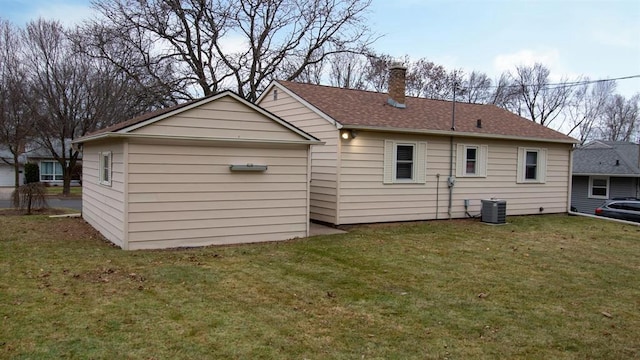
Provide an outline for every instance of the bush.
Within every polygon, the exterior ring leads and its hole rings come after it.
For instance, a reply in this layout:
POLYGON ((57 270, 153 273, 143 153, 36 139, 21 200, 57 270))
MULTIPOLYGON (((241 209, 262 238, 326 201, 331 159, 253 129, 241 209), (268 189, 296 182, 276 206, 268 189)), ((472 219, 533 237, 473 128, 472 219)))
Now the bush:
POLYGON ((24 167, 25 180, 25 184, 36 183, 40 181, 39 167, 37 164, 31 163, 26 163, 24 167))
POLYGON ((46 199, 46 189, 43 183, 37 182, 22 185, 16 190, 14 192, 12 196, 14 207, 18 209, 26 212, 26 214, 31 214, 31 210, 47 208, 48 206, 46 199))

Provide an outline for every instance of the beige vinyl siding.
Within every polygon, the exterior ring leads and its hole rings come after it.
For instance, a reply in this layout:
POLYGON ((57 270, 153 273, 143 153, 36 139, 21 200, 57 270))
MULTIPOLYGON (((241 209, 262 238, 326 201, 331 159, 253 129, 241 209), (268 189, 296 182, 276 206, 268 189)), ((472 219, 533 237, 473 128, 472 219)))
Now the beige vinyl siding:
POLYGON ((310 192, 310 218, 314 220, 337 224, 337 174, 339 133, 336 127, 282 90, 278 88, 278 99, 274 101, 273 96, 274 87, 262 100, 259 105, 324 142, 325 145, 311 146, 311 162, 312 170, 310 192))
MULTIPOLYGON (((360 131, 355 139, 342 140, 340 199, 340 224, 349 224, 394 221, 404 221, 448 218, 448 194, 447 179, 449 175, 449 137, 418 136, 360 131), (426 183, 384 184, 384 140, 427 142, 426 183), (439 173, 439 191, 437 185, 439 173)), ((567 211, 568 181, 570 145, 559 145, 540 143, 524 143, 520 142, 455 138, 453 172, 456 173, 456 154, 457 144, 487 145, 487 177, 457 178, 453 193, 452 218, 465 218, 464 199, 472 201, 468 212, 475 215, 480 211, 480 200, 493 197, 507 200, 507 215, 514 215, 539 213, 539 208, 544 207, 544 213, 567 211), (548 155, 545 184, 516 184, 518 146, 545 148, 548 155)))
POLYGON ((125 187, 124 176, 125 172, 124 161, 124 144, 120 142, 97 142, 85 144, 83 148, 83 178, 82 215, 84 219, 110 241, 123 248, 126 243, 125 231, 124 227, 125 221, 125 187), (112 161, 111 174, 112 179, 110 187, 99 183, 99 152, 111 152, 112 161))
POLYGON ((261 148, 165 145, 129 143, 129 151, 128 224, 130 249, 141 249, 283 240, 307 235, 307 145, 278 148, 265 147, 261 148), (248 163, 267 165, 269 170, 263 172, 231 172, 228 165, 248 163))
POLYGON ((276 140, 303 140, 302 137, 281 125, 230 97, 224 97, 216 100, 140 128, 132 132, 138 134, 196 137, 229 138, 276 140))

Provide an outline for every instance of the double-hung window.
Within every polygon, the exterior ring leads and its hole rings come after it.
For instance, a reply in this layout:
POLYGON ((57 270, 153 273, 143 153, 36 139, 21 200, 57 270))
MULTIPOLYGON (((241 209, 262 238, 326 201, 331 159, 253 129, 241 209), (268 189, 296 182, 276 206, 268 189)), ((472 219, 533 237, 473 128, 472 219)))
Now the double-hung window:
POLYGON ((483 145, 457 144, 456 169, 456 177, 486 177, 487 169, 488 145, 483 145))
POLYGON ((414 179, 414 158, 415 146, 412 144, 396 144, 395 148, 396 158, 395 165, 395 180, 410 180, 414 179))
POLYGON ((383 183, 388 184, 409 184, 414 183, 424 184, 426 180, 426 162, 427 142, 402 141, 384 140, 384 166, 383 183))
POLYGON ((609 195, 609 177, 589 177, 589 198, 604 199, 608 199, 609 195))
POLYGON ((112 178, 112 152, 99 152, 99 183, 103 185, 111 186, 112 178))
POLYGON ((538 151, 532 150, 527 150, 525 154, 525 180, 534 180, 534 181, 538 179, 538 151))
POLYGON ((526 148, 522 147, 518 149, 517 180, 518 183, 545 183, 547 155, 547 150, 539 148, 526 148))

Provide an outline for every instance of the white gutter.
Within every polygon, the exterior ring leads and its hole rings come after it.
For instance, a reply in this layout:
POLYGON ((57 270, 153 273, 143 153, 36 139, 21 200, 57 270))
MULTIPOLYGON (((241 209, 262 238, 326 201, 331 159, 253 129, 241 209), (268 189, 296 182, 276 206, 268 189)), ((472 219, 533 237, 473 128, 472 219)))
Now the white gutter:
POLYGON ((483 138, 507 140, 513 140, 530 141, 554 143, 577 144, 579 140, 566 140, 526 137, 481 133, 462 132, 458 131, 442 130, 412 129, 403 128, 381 127, 343 124, 343 129, 365 130, 381 132, 394 132, 416 134, 464 137, 483 138))

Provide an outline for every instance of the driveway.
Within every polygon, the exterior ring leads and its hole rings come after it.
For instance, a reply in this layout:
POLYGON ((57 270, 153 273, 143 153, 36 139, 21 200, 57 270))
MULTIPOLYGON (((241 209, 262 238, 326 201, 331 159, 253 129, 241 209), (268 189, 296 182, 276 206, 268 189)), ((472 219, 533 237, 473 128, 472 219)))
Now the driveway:
MULTIPOLYGON (((67 199, 51 197, 46 200, 50 208, 68 208, 76 210, 81 212, 82 208, 82 202, 81 198, 71 198, 67 199)), ((0 200, 0 208, 12 208, 11 200, 0 200)))

